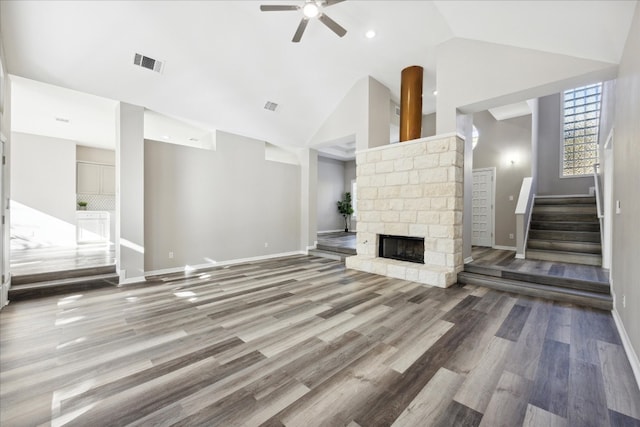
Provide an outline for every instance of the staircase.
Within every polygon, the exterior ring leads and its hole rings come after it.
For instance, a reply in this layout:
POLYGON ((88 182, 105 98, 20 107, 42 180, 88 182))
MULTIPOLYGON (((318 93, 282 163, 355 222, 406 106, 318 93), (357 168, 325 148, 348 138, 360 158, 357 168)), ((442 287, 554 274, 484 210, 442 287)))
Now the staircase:
POLYGON ((119 282, 119 276, 116 274, 115 265, 110 266, 96 267, 43 273, 29 274, 12 276, 11 287, 9 290, 9 301, 15 301, 73 293, 82 292, 87 290, 105 287, 117 286, 119 282))
POLYGON ((600 229, 595 197, 573 196, 565 197, 536 197, 531 220, 527 244, 526 257, 528 259, 598 266, 602 265, 600 229))

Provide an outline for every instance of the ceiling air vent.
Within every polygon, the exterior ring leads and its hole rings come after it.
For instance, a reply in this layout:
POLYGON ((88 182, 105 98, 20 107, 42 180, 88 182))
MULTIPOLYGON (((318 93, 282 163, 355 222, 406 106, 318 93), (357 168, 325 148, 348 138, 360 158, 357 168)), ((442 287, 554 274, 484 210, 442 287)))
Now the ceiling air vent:
POLYGON ((275 111, 277 109, 278 105, 278 104, 273 102, 267 101, 264 107, 264 109, 271 111, 275 111))
POLYGON ((134 65, 140 66, 140 67, 148 69, 158 73, 162 73, 163 62, 146 56, 138 53, 136 53, 134 57, 134 65))

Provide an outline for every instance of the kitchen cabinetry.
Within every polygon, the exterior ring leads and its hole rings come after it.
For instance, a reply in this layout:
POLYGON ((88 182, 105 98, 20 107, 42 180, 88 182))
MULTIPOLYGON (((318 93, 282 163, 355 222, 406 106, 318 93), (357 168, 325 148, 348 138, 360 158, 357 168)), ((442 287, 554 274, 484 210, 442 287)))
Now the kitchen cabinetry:
POLYGON ((115 195, 115 167, 111 165, 107 165, 94 163, 77 162, 77 194, 84 194, 115 195))
POLYGON ((109 242, 110 236, 110 215, 108 212, 100 211, 93 211, 81 212, 76 212, 77 226, 77 242, 80 243, 101 242, 105 243, 109 242))

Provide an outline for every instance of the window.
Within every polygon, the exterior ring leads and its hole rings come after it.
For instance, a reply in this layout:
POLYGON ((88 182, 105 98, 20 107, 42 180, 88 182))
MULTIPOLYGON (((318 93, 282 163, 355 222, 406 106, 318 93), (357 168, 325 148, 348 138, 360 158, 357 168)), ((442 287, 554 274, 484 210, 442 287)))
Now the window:
POLYGON ((564 108, 564 130, 561 177, 582 176, 591 173, 593 164, 598 162, 598 139, 602 83, 581 87, 565 91, 563 104, 564 108))

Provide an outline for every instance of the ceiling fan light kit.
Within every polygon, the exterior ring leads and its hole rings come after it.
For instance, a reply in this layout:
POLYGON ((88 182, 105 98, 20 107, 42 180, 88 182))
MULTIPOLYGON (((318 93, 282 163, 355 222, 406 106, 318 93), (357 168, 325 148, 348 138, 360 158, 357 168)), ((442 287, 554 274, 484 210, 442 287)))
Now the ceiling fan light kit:
POLYGON ((328 7, 346 0, 305 0, 304 4, 300 6, 292 5, 260 5, 260 11, 281 11, 302 10, 303 16, 293 37, 292 42, 296 43, 300 41, 308 23, 312 19, 316 18, 341 38, 348 32, 344 28, 324 13, 323 10, 328 7))

